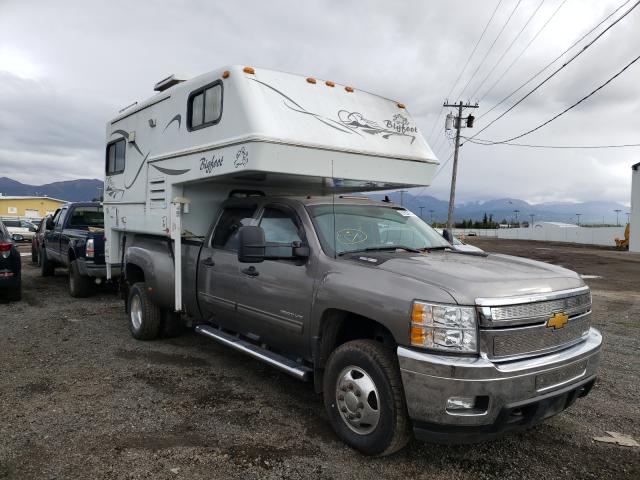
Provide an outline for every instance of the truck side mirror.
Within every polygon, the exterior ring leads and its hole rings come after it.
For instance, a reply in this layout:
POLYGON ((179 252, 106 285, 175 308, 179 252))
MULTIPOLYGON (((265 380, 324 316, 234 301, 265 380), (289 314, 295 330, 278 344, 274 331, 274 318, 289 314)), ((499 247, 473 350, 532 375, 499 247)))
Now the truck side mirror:
POLYGON ((52 217, 48 217, 46 220, 46 225, 45 223, 46 230, 53 230, 54 228, 54 224, 53 219, 52 217))
POLYGON ((452 232, 448 229, 444 229, 442 235, 450 244, 453 244, 453 237, 452 232))
POLYGON ((298 241, 294 241, 292 245, 292 256, 298 258, 308 258, 310 255, 310 251, 309 246, 305 245, 298 241))
POLYGON ((265 253, 265 237, 264 230, 258 226, 241 226, 238 233, 239 236, 238 261, 242 263, 260 263, 264 261, 265 253))

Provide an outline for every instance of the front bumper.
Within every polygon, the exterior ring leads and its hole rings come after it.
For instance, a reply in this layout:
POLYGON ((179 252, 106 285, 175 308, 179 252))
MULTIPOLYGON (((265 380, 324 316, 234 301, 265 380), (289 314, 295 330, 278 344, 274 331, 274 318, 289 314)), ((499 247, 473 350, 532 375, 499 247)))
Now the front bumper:
POLYGON ((546 355, 517 361, 494 363, 484 358, 437 355, 399 347, 398 355, 409 415, 413 421, 415 434, 418 438, 447 443, 464 443, 489 439, 510 430, 528 427, 564 410, 578 397, 586 395, 594 383, 600 360, 602 336, 596 329, 591 328, 585 341, 564 350, 546 355), (477 408, 466 410, 447 410, 447 400, 452 397, 477 397, 477 408))

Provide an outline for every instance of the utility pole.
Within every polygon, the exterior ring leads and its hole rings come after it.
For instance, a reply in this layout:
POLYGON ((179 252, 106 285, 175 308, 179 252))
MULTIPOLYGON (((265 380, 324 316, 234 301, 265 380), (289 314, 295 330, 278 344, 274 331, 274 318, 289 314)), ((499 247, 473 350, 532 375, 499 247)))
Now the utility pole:
POLYGON ((519 228, 518 217, 518 213, 521 211, 517 209, 514 210, 515 216, 515 222, 518 226, 519 228))
MULTIPOLYGON (((460 142, 460 133, 462 126, 462 112, 463 108, 479 108, 478 104, 471 105, 468 101, 466 105, 461 101, 457 104, 449 104, 446 100, 442 107, 457 107, 458 111, 458 115, 455 118, 454 124, 456 131, 454 157, 450 194, 447 223, 447 227, 451 232, 454 224, 453 220, 455 196, 455 190, 457 175, 457 170, 460 142)), ((469 115, 466 119, 466 125, 468 128, 472 128, 474 119, 473 115, 469 115)), ((445 129, 450 129, 450 120, 446 120, 445 129)))
POLYGON ((401 206, 404 206, 404 193, 406 193, 409 191, 405 190, 401 190, 399 191, 400 195, 400 202, 401 206))
POLYGON ((621 209, 615 209, 614 211, 616 214, 616 226, 620 226, 619 221, 619 214, 621 211, 621 209))
POLYGON ((430 214, 431 225, 433 225, 433 215, 434 211, 435 210, 431 209, 429 210, 430 214))
POLYGON ((577 213, 576 212, 577 222, 578 226, 580 226, 580 216, 583 214, 577 213))
POLYGON ((535 214, 529 214, 530 218, 531 218, 530 227, 533 228, 533 227, 534 222, 535 214))
POLYGON ((420 212, 420 219, 423 219, 423 209, 426 207, 422 206, 419 206, 420 212))

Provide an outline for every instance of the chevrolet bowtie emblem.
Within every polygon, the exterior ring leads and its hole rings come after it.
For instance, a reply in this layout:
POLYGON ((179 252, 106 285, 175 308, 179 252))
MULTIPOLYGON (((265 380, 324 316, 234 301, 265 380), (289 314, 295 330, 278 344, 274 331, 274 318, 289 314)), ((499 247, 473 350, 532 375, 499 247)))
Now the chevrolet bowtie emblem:
POLYGON ((565 326, 569 319, 568 315, 561 312, 558 312, 551 317, 547 322, 546 326, 549 328, 553 327, 555 330, 560 329, 565 326))

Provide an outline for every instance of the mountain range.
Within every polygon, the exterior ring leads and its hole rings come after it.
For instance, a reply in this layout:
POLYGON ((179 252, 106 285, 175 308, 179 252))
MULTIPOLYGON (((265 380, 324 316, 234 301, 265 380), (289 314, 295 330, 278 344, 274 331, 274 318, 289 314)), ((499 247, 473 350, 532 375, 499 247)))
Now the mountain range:
MULTIPOLYGON (((630 208, 615 202, 595 201, 579 203, 555 202, 531 204, 523 200, 510 198, 502 198, 485 201, 475 201, 456 204, 455 217, 456 221, 468 220, 481 221, 485 213, 492 216, 494 221, 499 222, 503 220, 510 222, 517 220, 530 222, 532 214, 535 221, 543 220, 578 223, 578 213, 580 223, 616 224, 616 210, 620 210, 619 215, 620 224, 626 222, 626 214, 630 208)), ((85 179, 57 182, 37 186, 25 184, 6 177, 0 177, 0 194, 24 196, 35 195, 47 196, 69 201, 86 201, 94 199, 101 194, 103 186, 102 180, 94 179, 85 179)), ((439 199, 429 195, 416 195, 408 192, 403 195, 402 204, 428 221, 442 222, 447 219, 448 201, 439 199)), ((386 193, 396 203, 401 203, 400 192, 386 193)), ((385 193, 371 193, 366 196, 376 199, 384 199, 385 193)))
POLYGON ((45 196, 68 201, 89 201, 101 195, 101 191, 103 187, 103 181, 96 179, 84 179, 56 182, 37 186, 22 183, 6 177, 0 177, 0 194, 7 196, 45 196))
MULTIPOLYGON (((454 215, 455 221, 469 220, 482 221, 485 214, 492 217, 493 221, 500 222, 504 220, 510 223, 518 221, 523 222, 530 222, 533 216, 533 221, 550 221, 587 224, 611 224, 615 225, 618 217, 621 224, 627 221, 628 207, 615 202, 595 201, 578 203, 562 202, 553 202, 534 204, 516 198, 501 198, 484 201, 473 201, 456 204, 454 215), (617 215, 614 210, 620 210, 617 215)), ((447 220, 449 202, 427 195, 413 195, 410 191, 401 196, 399 192, 386 193, 394 203, 402 202, 404 206, 427 221, 443 222, 447 220)), ((366 196, 376 199, 383 199, 386 194, 374 193, 366 196)))

